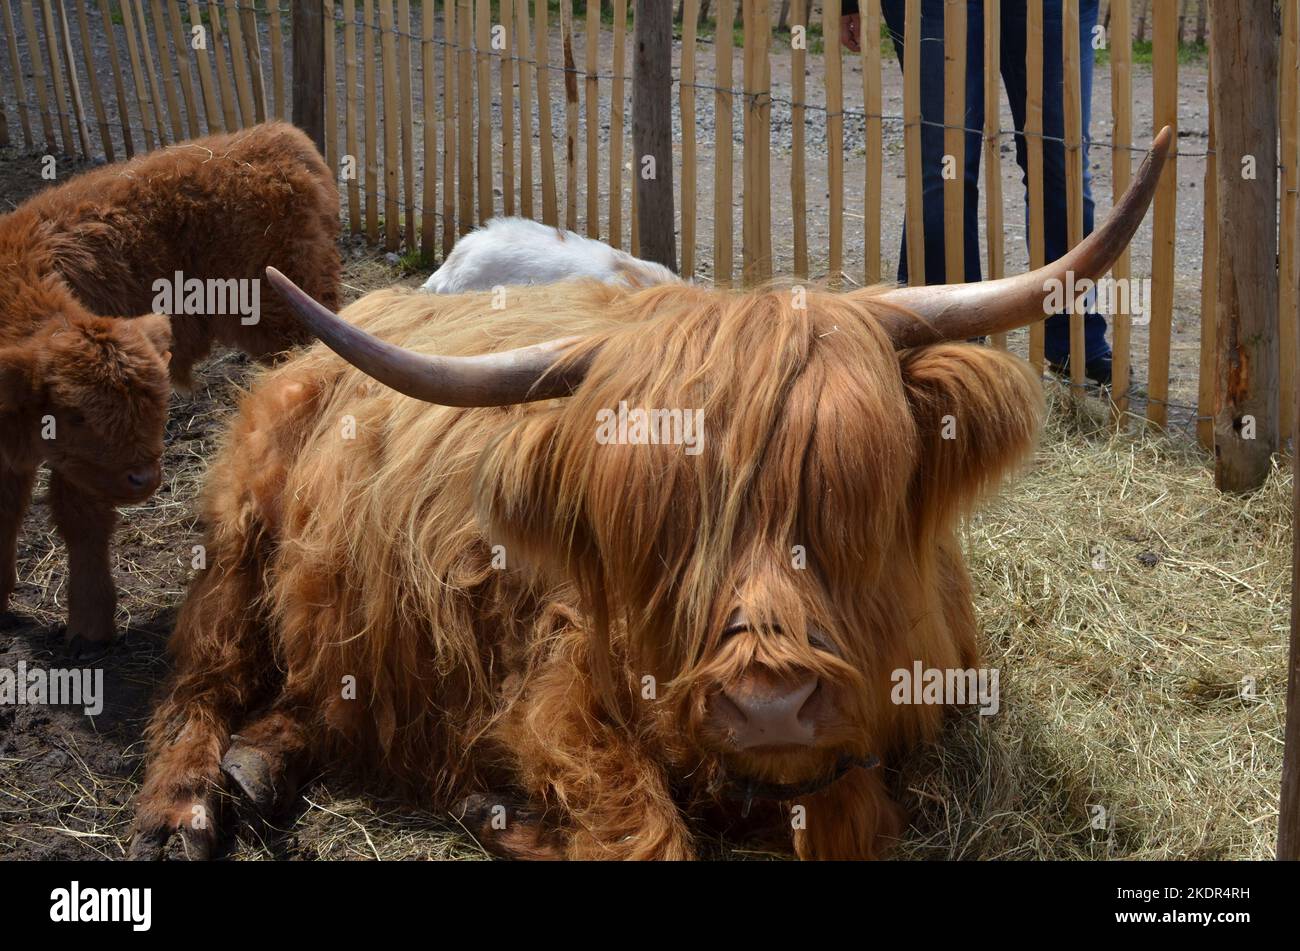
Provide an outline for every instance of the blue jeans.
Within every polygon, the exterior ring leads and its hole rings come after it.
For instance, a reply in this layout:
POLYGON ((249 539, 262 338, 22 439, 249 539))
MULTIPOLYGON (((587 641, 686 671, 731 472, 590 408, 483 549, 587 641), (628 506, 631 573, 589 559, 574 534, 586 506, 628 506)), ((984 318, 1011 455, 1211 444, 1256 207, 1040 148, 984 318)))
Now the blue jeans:
MULTIPOLYGON (((921 92, 924 242, 926 284, 946 283, 942 165, 944 128, 943 0, 921 0, 921 92)), ((1065 148, 1057 139, 1064 137, 1064 114, 1062 44, 1062 3, 1058 0, 1044 0, 1043 150, 1045 256, 1050 262, 1068 251, 1068 231, 1065 148)), ((1001 0, 1000 64, 1015 127, 1016 159, 1027 189, 1028 155, 1023 134, 1027 93, 1026 57, 1027 13, 1025 0, 1001 0)), ((1082 127, 1083 131, 1083 233, 1093 231, 1094 214, 1088 153, 1093 64, 1092 31, 1098 20, 1099 0, 1079 0, 1082 127)), ((978 216, 979 179, 982 141, 979 131, 966 134, 964 180, 964 265, 966 281, 981 280, 978 216)), ((984 120, 983 0, 967 0, 967 59, 965 129, 982 130, 984 120)), ((1069 318, 1061 313, 1045 320, 1045 355, 1050 362, 1064 363, 1070 354, 1069 318)), ((1084 316, 1087 362, 1109 355, 1105 317, 1092 311, 1084 316)), ((901 64, 904 54, 905 0, 882 0, 882 10, 901 64)), ((898 274, 899 282, 907 283, 906 235, 904 231, 898 274)))

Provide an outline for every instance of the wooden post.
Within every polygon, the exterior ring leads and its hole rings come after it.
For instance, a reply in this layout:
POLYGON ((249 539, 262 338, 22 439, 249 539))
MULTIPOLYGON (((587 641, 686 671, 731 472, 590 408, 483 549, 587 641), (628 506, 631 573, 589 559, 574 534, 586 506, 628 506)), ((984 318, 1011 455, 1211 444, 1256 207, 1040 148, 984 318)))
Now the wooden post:
MULTIPOLYGON (((809 264, 807 236, 806 162, 805 126, 806 66, 806 41, 791 50, 791 87, 792 91, 791 122, 791 151, 790 180, 792 213, 793 267, 795 278, 807 279, 809 275, 809 264)), ((807 12, 810 0, 794 0, 792 28, 803 28, 806 37, 809 18, 807 12)), ((824 18, 823 30, 830 21, 824 18)))
POLYGON ((908 283, 913 286, 925 285, 925 267, 922 144, 920 89, 921 11, 920 0, 907 0, 905 7, 904 51, 904 91, 903 98, 904 128, 906 247, 908 270, 908 283))
MULTIPOLYGON (((517 0, 514 47, 518 57, 520 132, 520 177, 519 182, 521 215, 526 218, 534 218, 533 198, 532 125, 532 96, 533 62, 530 58, 531 40, 528 0, 517 0)), ((615 88, 619 91, 615 100, 620 109, 611 112, 612 155, 616 152, 621 154, 621 81, 615 79, 615 88)), ((617 248, 616 229, 611 225, 611 244, 617 248)), ((619 51, 615 45, 616 74, 622 66, 618 61, 619 51)), ((611 208, 617 208, 611 191, 611 208)))
MULTIPOLYGON (((866 176, 864 192, 864 243, 865 255, 864 278, 868 286, 881 282, 881 210, 882 156, 883 151, 882 64, 880 42, 868 41, 860 43, 864 86, 864 107, 866 114, 866 176)), ((879 0, 867 0, 866 7, 861 13, 861 37, 880 37, 881 12, 879 0)))
POLYGON ((1277 84, 1278 52, 1271 8, 1246 0, 1217 0, 1211 11, 1214 49, 1213 103, 1218 153, 1218 215, 1221 231, 1216 311, 1218 362, 1215 431, 1216 483, 1223 491, 1244 492, 1260 488, 1271 469, 1271 455, 1278 448, 1277 229, 1277 180, 1276 157, 1278 131, 1277 84))
MULTIPOLYGON (((1201 316, 1197 416, 1198 443, 1207 450, 1213 450, 1215 404, 1217 389, 1217 345, 1216 312, 1219 244, 1217 200, 1217 141, 1213 107, 1209 116, 1206 163, 1204 176, 1203 233, 1200 297, 1201 316)), ((1213 89, 1213 53, 1211 49, 1208 68, 1208 88, 1213 89)))
MULTIPOLYGON (((1277 859, 1293 861, 1300 860, 1300 618, 1297 614, 1294 592, 1300 591, 1300 479, 1293 478, 1293 501, 1292 598, 1283 760, 1279 806, 1279 827, 1277 859)), ((1214 43, 1220 42, 1216 16, 1214 43)), ((1300 419, 1300 405, 1296 405, 1296 417, 1300 419)), ((1288 394, 1288 398, 1295 399, 1295 394, 1288 394)))
POLYGON ((324 71, 325 56, 324 47, 324 34, 319 0, 292 0, 292 33, 293 51, 292 74, 293 122, 308 134, 323 155, 325 148, 325 118, 323 106, 323 92, 327 78, 324 71))
POLYGON ((1297 272, 1300 268, 1300 251, 1297 247, 1295 229, 1297 208, 1300 203, 1300 172, 1298 160, 1297 100, 1300 96, 1298 64, 1300 57, 1300 4, 1295 0, 1283 0, 1281 65, 1280 69, 1281 187, 1281 214, 1279 232, 1279 319, 1280 363, 1279 374, 1281 390, 1279 433, 1284 444, 1293 434, 1295 425, 1291 395, 1296 386, 1297 348, 1297 272))
POLYGON ((544 0, 537 0, 535 8, 536 38, 536 79, 538 110, 539 144, 542 193, 543 222, 553 227, 558 226, 558 204, 550 91, 548 3, 544 0))
POLYGON ((948 283, 963 283, 966 279, 964 261, 964 233, 966 89, 967 7, 965 0, 944 0, 944 161, 953 161, 953 174, 943 183, 945 278, 948 283))
MULTIPOLYGON (((1027 160, 1028 200, 1027 222, 1030 268, 1036 269, 1045 265, 1044 182, 1043 136, 1044 125, 1043 112, 1043 37, 1044 21, 1043 0, 1028 0, 1026 62, 1027 87, 1024 132, 1027 160)), ((1043 373, 1045 359, 1045 329, 1042 321, 1037 321, 1029 327, 1029 360, 1037 372, 1043 373)))
MULTIPOLYGON (((613 0, 613 36, 610 127, 608 226, 608 243, 615 248, 621 248, 622 238, 622 180, 624 144, 625 86, 624 80, 626 39, 627 0, 613 0)), ((524 213, 531 218, 531 209, 524 213)))
POLYGON ((671 107, 672 69, 672 8, 661 0, 635 0, 633 83, 633 124, 634 180, 638 203, 639 254, 676 271, 676 243, 674 229, 674 204, 671 107), (653 161, 652 174, 647 169, 646 159, 653 161))
POLYGON ((682 272, 689 277, 694 275, 697 213, 696 98, 696 47, 698 12, 698 0, 684 0, 682 31, 680 101, 682 170, 681 193, 681 258, 682 272))
MULTIPOLYGON (((22 67, 17 44, 17 35, 10 5, 7 1, 0 4, 0 14, 8 41, 8 48, 19 114, 24 140, 24 147, 30 151, 33 146, 33 137, 22 67)), ((114 55, 114 69, 118 67, 114 55)))

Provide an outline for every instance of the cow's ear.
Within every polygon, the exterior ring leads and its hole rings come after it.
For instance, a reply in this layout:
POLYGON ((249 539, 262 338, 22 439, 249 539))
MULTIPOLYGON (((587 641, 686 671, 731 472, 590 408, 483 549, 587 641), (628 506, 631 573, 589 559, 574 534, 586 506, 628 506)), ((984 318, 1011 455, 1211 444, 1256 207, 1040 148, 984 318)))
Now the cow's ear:
POLYGON ((1033 450, 1043 416, 1042 387, 1029 365, 1015 356, 986 347, 953 343, 913 349, 900 357, 903 377, 922 448, 914 483, 919 513, 930 527, 966 509, 986 490, 992 488, 1033 450))
POLYGON ((146 316, 139 317, 132 321, 133 325, 142 332, 151 345, 166 363, 170 361, 173 338, 170 316, 163 314, 151 314, 146 316))
POLYGON ((30 348, 9 347, 0 349, 0 412, 9 412, 29 406, 36 395, 38 383, 37 357, 30 348))

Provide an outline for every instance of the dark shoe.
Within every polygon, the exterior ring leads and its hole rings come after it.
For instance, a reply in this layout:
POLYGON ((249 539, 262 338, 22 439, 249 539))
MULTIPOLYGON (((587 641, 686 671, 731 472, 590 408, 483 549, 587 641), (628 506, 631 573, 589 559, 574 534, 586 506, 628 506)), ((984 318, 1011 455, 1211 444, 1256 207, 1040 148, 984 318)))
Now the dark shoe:
MULTIPOLYGON (((1099 387, 1109 387, 1112 382, 1112 358, 1110 353, 1087 362, 1085 366, 1085 377, 1099 387)), ((1068 380, 1070 375, 1069 359, 1067 355, 1061 362, 1053 360, 1048 363, 1051 372, 1060 377, 1068 380)))

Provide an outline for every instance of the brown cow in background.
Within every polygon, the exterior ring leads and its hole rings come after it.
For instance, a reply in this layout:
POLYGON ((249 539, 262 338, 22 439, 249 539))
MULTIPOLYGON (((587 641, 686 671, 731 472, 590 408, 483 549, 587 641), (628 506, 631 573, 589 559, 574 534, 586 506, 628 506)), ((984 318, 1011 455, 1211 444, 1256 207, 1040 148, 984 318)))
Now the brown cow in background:
MULTIPOLYGON (((116 505, 139 503, 157 489, 171 380, 188 387, 193 366, 216 343, 228 344, 264 361, 306 338, 282 301, 268 292, 255 313, 210 313, 186 304, 184 314, 172 307, 179 295, 158 290, 181 279, 224 290, 256 287, 268 262, 283 263, 325 299, 337 300, 340 265, 337 248, 338 198, 331 174, 307 137, 288 124, 271 123, 235 133, 194 140, 80 175, 35 196, 0 220, 0 610, 16 585, 14 546, 39 465, 52 469, 50 502, 55 522, 70 551, 68 642, 78 646, 112 639, 115 599, 109 554, 116 505), (168 313, 156 313, 161 298, 168 313)), ((212 299, 202 293, 188 303, 206 303, 212 299)))
POLYGON ((879 857, 903 822, 876 765, 939 732, 944 706, 900 706, 891 699, 892 670, 972 668, 978 656, 970 586, 953 528, 957 516, 1031 450, 1041 414, 1041 388, 1026 364, 1008 354, 955 341, 1041 320, 1046 282, 1101 277, 1128 242, 1147 208, 1173 135, 1166 129, 1110 220, 1062 260, 1026 276, 971 285, 831 293, 662 286, 631 292, 589 282, 521 290, 495 311, 486 295, 434 297, 395 290, 372 293, 336 317, 274 271, 268 275, 339 358, 319 346, 263 378, 245 401, 204 491, 209 566, 192 584, 171 645, 177 670, 150 727, 147 776, 138 800, 133 856, 159 856, 176 831, 191 858, 211 854, 223 788, 269 813, 295 794, 298 779, 324 767, 349 769, 431 808, 456 809, 489 849, 524 858, 688 858, 697 853, 691 819, 743 815, 756 799, 805 859, 879 857), (601 419, 621 406, 703 412, 703 439, 689 446, 600 438, 601 419), (778 804, 802 806, 795 824, 778 804))

